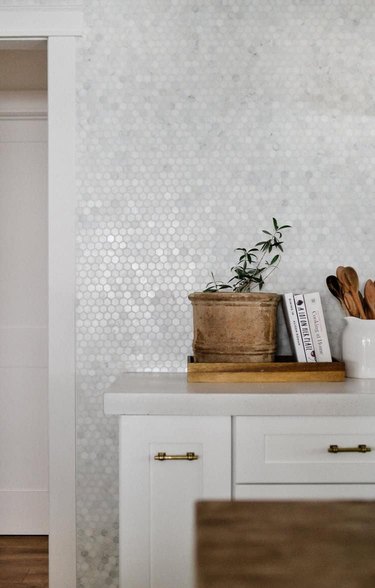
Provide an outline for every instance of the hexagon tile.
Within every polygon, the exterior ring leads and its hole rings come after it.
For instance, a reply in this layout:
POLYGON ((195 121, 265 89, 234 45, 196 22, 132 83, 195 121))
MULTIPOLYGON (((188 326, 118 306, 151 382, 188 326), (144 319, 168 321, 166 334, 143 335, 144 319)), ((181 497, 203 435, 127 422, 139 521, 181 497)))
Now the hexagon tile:
MULTIPOLYGON (((205 286, 212 272, 224 280, 235 259, 234 248, 254 243, 273 216, 294 226, 285 237, 285 256, 269 287, 277 291, 320 290, 334 349, 337 353, 341 322, 340 311, 325 287, 325 277, 340 264, 356 265, 362 280, 373 275, 374 216, 375 84, 374 8, 371 0, 219 0, 92 0, 85 3, 86 32, 79 44, 78 75, 78 301, 77 310, 78 410, 78 492, 79 588, 117 587, 117 421, 102 416, 102 393, 121 371, 183 371, 191 342, 191 315, 187 293, 205 286)), ((281 320, 280 348, 289 348, 281 320)))

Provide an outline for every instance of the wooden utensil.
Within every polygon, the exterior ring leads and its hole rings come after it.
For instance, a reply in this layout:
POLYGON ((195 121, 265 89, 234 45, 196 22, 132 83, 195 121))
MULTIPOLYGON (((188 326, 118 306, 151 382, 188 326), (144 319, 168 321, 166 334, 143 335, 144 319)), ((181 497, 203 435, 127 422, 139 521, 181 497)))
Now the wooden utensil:
POLYGON ((348 287, 347 285, 344 266, 338 266, 336 269, 336 275, 341 287, 343 292, 348 291, 348 287))
POLYGON ((370 316, 371 312, 368 305, 366 300, 362 294, 360 290, 358 293, 366 316, 366 320, 367 319, 373 318, 370 316))
POLYGON ((368 315, 367 315, 369 319, 375 319, 375 283, 373 280, 369 279, 366 283, 364 289, 364 297, 366 302, 368 315))
POLYGON ((367 318, 363 308, 363 306, 358 293, 359 289, 359 279, 356 270, 350 266, 338 266, 336 270, 336 274, 343 291, 344 302, 351 315, 363 319, 367 318), (349 294, 347 301, 345 298, 345 294, 349 294), (354 309, 354 304, 357 308, 357 310, 354 309))
POLYGON ((358 309, 360 318, 365 319, 367 318, 362 305, 359 295, 359 280, 358 275, 356 271, 353 267, 348 266, 344 268, 345 275, 349 288, 349 290, 358 309))
POLYGON ((347 308, 349 315, 358 318, 360 318, 360 314, 357 305, 354 300, 352 294, 349 292, 344 292, 343 297, 344 303, 346 308, 347 308))
POLYGON ((329 275, 326 279, 326 283, 329 290, 334 297, 339 301, 342 308, 345 314, 348 315, 348 311, 345 305, 343 298, 343 293, 342 288, 337 277, 334 275, 329 275))
POLYGON ((354 306, 352 298, 349 292, 349 286, 347 282, 345 271, 345 266, 338 266, 336 269, 336 274, 339 285, 341 289, 343 301, 344 306, 349 316, 355 316, 358 314, 358 310, 354 306))

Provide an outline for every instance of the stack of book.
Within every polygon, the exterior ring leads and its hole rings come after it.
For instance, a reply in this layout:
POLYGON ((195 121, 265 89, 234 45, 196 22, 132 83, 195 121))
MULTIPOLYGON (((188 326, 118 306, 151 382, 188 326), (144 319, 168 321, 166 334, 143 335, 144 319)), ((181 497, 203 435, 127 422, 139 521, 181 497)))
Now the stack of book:
POLYGON ((331 362, 332 358, 320 296, 318 292, 303 294, 297 294, 287 293, 283 295, 283 309, 292 349, 295 359, 299 362, 331 362))

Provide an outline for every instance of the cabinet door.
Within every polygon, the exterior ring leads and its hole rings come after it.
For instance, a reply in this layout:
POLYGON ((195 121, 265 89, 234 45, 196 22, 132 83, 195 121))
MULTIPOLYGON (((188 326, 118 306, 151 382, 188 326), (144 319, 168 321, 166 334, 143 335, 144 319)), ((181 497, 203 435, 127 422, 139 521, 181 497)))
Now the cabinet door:
POLYGON ((231 498, 231 417, 122 416, 120 420, 120 588, 192 588, 194 584, 194 505, 196 500, 204 498, 227 499, 231 498), (193 452, 198 456, 197 460, 172 460, 160 461, 153 459, 159 452, 174 456, 193 452))
MULTIPOLYGON (((47 145, 48 125, 47 120, 33 120, 26 117, 0 118, 0 374, 0 534, 48 534, 49 525, 48 464, 48 270, 48 149, 47 145)), ((33 100, 24 103, 25 109, 33 111, 33 100)))

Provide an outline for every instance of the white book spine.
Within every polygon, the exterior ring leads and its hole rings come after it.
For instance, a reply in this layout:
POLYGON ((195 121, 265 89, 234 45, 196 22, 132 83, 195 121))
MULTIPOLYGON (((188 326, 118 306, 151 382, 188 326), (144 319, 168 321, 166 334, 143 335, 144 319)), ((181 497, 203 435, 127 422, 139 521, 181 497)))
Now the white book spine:
POLYGON ((302 340, 304 347, 307 362, 316 362, 315 352, 310 328, 306 310, 305 302, 303 294, 294 295, 295 304, 300 327, 302 340))
POLYGON ((282 298, 283 310, 286 324, 289 335, 293 353, 298 362, 306 362, 306 356, 302 340, 300 328, 295 305, 294 297, 292 293, 285 293, 282 298))
POLYGON ((308 318, 317 362, 331 362, 332 358, 330 348, 321 300, 319 292, 312 292, 304 295, 307 314, 308 318))

